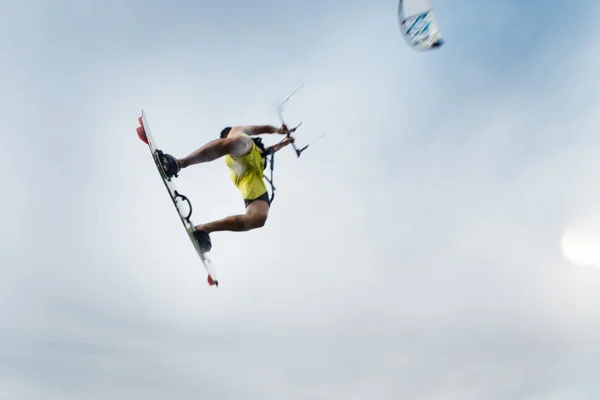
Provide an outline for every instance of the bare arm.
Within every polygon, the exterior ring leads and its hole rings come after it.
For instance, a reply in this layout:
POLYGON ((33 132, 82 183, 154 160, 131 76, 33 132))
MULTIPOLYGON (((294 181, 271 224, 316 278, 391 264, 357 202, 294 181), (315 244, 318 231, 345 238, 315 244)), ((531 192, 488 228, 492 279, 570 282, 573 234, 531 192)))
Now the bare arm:
POLYGON ((286 133, 285 127, 277 127, 270 125, 248 125, 246 126, 237 126, 233 128, 231 134, 233 135, 241 133, 244 133, 250 136, 253 136, 263 134, 274 134, 278 133, 281 134, 286 133))
POLYGON ((295 139, 292 137, 288 137, 286 138, 280 142, 274 145, 270 146, 266 149, 268 153, 271 149, 274 153, 294 142, 295 139))

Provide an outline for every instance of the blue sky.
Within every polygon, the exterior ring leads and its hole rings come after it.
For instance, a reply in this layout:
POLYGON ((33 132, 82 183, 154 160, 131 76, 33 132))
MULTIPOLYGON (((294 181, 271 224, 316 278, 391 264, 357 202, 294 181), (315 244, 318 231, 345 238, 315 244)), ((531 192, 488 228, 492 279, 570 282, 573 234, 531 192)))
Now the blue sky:
MULTIPOLYGON (((570 400, 597 399, 600 392, 595 375, 600 359, 600 270, 571 264, 561 253, 561 238, 567 227, 600 230, 598 136, 600 89, 596 75, 600 67, 596 3, 544 2, 544 9, 518 1, 436 1, 436 12, 447 44, 437 52, 419 53, 407 47, 399 33, 395 2, 334 1, 278 2, 153 2, 111 1, 2 2, 0 21, 0 128, 4 152, 0 162, 5 189, 0 196, 2 227, 0 299, 0 390, 4 399, 244 399, 351 399, 570 400), (204 270, 190 245, 144 145, 134 136, 138 117, 144 108, 160 148, 181 157, 216 137, 224 125, 277 123, 276 104, 301 84, 306 85, 290 102, 285 114, 291 122, 305 121, 297 139, 301 145, 326 132, 326 136, 297 160, 291 151, 279 155, 276 173, 277 197, 265 228, 253 232, 214 234, 212 257, 223 285, 216 291, 206 285, 204 270)), ((193 200, 195 223, 241 212, 244 206, 221 161, 186 170, 177 186, 193 200)))

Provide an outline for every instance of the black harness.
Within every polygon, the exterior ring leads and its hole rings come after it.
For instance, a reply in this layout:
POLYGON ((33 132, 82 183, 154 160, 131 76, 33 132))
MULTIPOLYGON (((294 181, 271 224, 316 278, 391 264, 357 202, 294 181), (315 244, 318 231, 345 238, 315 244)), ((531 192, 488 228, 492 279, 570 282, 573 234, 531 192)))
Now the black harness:
MULTIPOLYGON (((267 162, 270 166, 270 178, 263 176, 271 186, 272 192, 269 202, 271 204, 275 196, 275 191, 276 189, 273 182, 274 166, 274 157, 275 151, 273 147, 266 149, 265 148, 261 138, 256 137, 252 139, 257 147, 261 148, 261 156, 265 159, 264 162, 263 170, 266 170, 267 166, 267 162)), ((326 134, 324 134, 317 138, 311 143, 299 149, 298 149, 293 141, 291 143, 296 153, 297 157, 300 157, 301 153, 307 149, 311 144, 322 138, 326 134)), ((297 127, 292 129, 290 133, 295 131, 299 125, 297 127)), ((290 137, 288 132, 288 138, 290 137)))
POLYGON ((271 187, 271 194, 269 204, 272 204, 275 196, 275 191, 276 189, 273 182, 274 168, 274 158, 275 152, 272 148, 268 150, 265 148, 261 138, 257 137, 252 139, 257 146, 261 151, 261 155, 264 159, 263 171, 267 169, 267 163, 270 167, 270 178, 263 176, 266 181, 268 182, 271 187))

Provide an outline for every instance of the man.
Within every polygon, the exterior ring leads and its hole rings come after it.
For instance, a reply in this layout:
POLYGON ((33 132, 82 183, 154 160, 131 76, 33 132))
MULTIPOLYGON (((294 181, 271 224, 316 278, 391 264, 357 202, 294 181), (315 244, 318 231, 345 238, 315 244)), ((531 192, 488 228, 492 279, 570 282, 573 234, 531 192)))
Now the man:
POLYGON ((247 231, 259 228, 264 226, 268 217, 270 202, 268 191, 263 178, 263 172, 266 166, 266 156, 270 151, 275 152, 292 143, 295 139, 289 136, 279 143, 266 149, 259 138, 251 137, 263 134, 287 134, 291 132, 284 124, 279 128, 270 125, 230 126, 222 130, 220 138, 212 141, 185 157, 177 159, 171 155, 158 151, 165 172, 168 177, 176 176, 181 169, 197 164, 213 161, 224 156, 226 165, 229 166, 231 179, 240 191, 246 206, 246 214, 229 216, 220 220, 210 222, 194 227, 194 235, 200 246, 205 251, 210 251, 212 246, 210 237, 210 233, 218 231, 247 231))

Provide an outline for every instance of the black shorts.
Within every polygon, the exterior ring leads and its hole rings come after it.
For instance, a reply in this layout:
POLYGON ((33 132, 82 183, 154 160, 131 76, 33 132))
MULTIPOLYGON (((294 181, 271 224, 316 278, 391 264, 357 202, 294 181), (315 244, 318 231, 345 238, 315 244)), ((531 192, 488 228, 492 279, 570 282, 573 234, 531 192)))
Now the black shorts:
POLYGON ((253 202, 258 200, 262 200, 267 202, 270 206, 270 200, 269 196, 268 191, 256 198, 251 200, 247 199, 244 199, 244 202, 246 207, 253 202))

